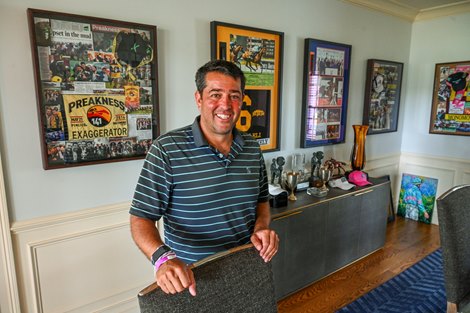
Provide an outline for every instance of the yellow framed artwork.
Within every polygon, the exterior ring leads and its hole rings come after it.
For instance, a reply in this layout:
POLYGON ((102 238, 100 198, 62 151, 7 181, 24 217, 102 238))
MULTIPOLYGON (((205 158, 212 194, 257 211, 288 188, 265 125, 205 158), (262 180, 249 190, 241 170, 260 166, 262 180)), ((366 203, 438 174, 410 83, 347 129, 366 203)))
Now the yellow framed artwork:
POLYGON ((237 129, 251 134, 258 142, 264 152, 280 150, 280 132, 281 97, 282 75, 283 41, 284 34, 280 32, 214 21, 211 24, 211 58, 228 60, 238 65, 244 73, 246 78, 245 92, 241 116, 237 124, 237 129))

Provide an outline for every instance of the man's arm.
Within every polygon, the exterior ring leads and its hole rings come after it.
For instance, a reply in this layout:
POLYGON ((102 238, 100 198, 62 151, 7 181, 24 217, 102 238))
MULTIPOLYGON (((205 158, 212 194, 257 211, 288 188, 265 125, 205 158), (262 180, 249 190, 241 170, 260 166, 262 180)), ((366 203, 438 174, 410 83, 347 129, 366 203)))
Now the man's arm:
MULTIPOLYGON (((190 292, 194 297, 196 294, 196 286, 194 277, 192 271, 187 268, 185 263, 176 258, 167 261, 161 265, 155 273, 155 277, 158 284, 164 292, 173 294, 177 292, 181 292, 188 287, 190 292)), ((157 248, 164 244, 160 236, 154 221, 132 215, 130 217, 131 234, 135 242, 141 251, 150 259, 157 248)))
POLYGON ((260 251, 260 255, 264 260, 265 262, 269 262, 272 258, 278 251, 279 241, 278 235, 271 229, 269 227, 271 220, 270 207, 268 201, 258 203, 257 208, 256 220, 253 234, 251 237, 251 241, 258 251, 260 251))
POLYGON ((160 236, 157 228, 154 221, 132 215, 130 217, 131 234, 135 242, 139 248, 147 257, 150 261, 152 255, 156 250, 160 246, 164 244, 160 236))

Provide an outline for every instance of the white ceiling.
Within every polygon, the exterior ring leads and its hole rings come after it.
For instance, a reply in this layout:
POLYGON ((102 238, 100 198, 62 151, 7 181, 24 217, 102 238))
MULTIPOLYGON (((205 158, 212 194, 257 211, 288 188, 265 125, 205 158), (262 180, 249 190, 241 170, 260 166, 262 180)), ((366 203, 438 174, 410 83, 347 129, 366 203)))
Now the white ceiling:
POLYGON ((435 18, 437 17, 451 15, 470 11, 470 0, 342 0, 344 1, 365 7, 412 21, 435 18))

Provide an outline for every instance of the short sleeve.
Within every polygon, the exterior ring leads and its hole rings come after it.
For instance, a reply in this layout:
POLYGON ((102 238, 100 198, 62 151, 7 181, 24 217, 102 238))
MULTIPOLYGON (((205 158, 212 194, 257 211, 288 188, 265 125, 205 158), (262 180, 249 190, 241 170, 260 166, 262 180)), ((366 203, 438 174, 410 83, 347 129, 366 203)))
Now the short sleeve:
POLYGON ((168 156, 163 147, 157 140, 152 145, 146 157, 135 189, 134 195, 129 213, 133 215, 154 220, 159 220, 164 213, 168 206, 168 201, 170 197, 172 188, 172 177, 170 163, 168 156))

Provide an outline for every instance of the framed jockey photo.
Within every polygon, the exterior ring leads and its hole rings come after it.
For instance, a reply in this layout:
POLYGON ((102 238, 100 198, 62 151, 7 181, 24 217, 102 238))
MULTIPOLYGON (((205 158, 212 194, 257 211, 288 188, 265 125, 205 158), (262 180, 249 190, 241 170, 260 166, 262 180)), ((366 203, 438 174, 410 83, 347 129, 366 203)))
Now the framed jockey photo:
POLYGON ((434 134, 455 135, 470 136, 470 61, 457 62, 436 64, 435 69, 434 83, 429 132, 434 134))
POLYGON ((236 127, 240 130, 251 134, 259 143, 263 152, 276 151, 280 149, 280 133, 281 97, 282 75, 283 45, 284 34, 279 32, 213 21, 211 25, 211 59, 219 59, 228 60, 238 65, 245 74, 246 80, 245 93, 241 115, 236 127))
POLYGON ((347 112, 349 81, 351 50, 351 45, 336 43, 321 40, 305 38, 303 85, 302 110, 301 137, 301 148, 307 148, 341 143, 345 141, 346 117, 347 112))
POLYGON ((367 68, 364 103, 363 120, 363 125, 368 125, 368 135, 393 132, 397 131, 401 90, 403 67, 403 63, 373 59, 369 59, 367 63, 367 68))
POLYGON ((157 82, 157 39, 156 26, 33 9, 27 9, 36 88, 37 106, 43 165, 45 170, 144 158, 153 141, 159 134, 159 120, 157 82))

